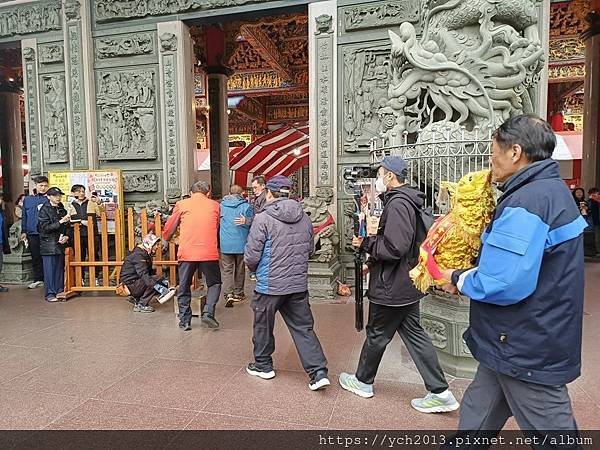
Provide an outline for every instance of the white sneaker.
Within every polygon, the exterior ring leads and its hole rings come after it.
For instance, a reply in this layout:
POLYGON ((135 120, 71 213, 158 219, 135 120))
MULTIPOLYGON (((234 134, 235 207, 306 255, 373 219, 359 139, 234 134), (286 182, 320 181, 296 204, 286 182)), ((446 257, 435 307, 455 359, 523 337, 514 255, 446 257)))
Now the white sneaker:
POLYGON ((43 282, 41 281, 36 281, 34 282, 33 282, 28 285, 28 289, 35 289, 39 287, 43 286, 43 282))
POLYGON ((158 297, 158 299, 159 303, 163 304, 174 297, 176 293, 176 289, 174 288, 170 288, 168 292, 163 295, 158 297))
POLYGON ((460 406, 459 402, 455 398, 453 394, 448 389, 446 391, 440 394, 428 393, 424 398, 414 399, 411 402, 412 407, 418 411, 425 413, 438 413, 449 412, 457 410, 460 406))

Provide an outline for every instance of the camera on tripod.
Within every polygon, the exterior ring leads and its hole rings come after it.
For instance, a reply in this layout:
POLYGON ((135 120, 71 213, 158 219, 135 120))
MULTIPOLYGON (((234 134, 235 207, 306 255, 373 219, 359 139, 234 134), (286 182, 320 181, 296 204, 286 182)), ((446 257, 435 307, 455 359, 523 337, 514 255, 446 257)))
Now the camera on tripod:
POLYGON ((364 166, 357 166, 350 168, 345 169, 343 173, 343 178, 348 186, 348 187, 353 188, 356 182, 361 179, 368 179, 377 178, 378 165, 368 165, 364 166))

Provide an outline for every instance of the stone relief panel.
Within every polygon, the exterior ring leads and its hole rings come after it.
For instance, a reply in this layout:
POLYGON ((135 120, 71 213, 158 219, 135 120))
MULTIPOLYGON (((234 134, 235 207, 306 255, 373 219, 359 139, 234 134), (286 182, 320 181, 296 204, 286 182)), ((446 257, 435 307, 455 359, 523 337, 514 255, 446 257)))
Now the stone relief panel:
POLYGON ((111 70, 97 73, 98 84, 97 95, 99 160, 121 160, 156 159, 157 155, 156 140, 156 74, 154 70, 111 70))
POLYGON ((343 16, 344 31, 353 31, 370 28, 398 25, 405 21, 415 23, 419 21, 420 13, 421 0, 399 0, 373 4, 357 5, 340 8, 343 16))
POLYGON ((66 107, 65 84, 65 74, 43 75, 41 81, 43 96, 43 123, 42 148, 45 162, 52 163, 59 163, 68 162, 68 147, 67 128, 66 107))
POLYGON ((104 59, 125 56, 134 56, 154 53, 154 33, 138 33, 132 34, 116 36, 102 37, 95 39, 95 54, 97 59, 104 59))
POLYGON ((124 184, 124 192, 127 193, 139 192, 143 193, 148 192, 159 192, 159 176, 157 173, 137 172, 127 172, 123 174, 124 184))
POLYGON ((319 185, 333 185, 332 163, 331 156, 332 152, 333 130, 331 119, 331 112, 333 108, 333 74, 335 69, 333 65, 333 30, 331 29, 332 17, 327 15, 322 15, 316 18, 316 64, 318 76, 316 80, 317 108, 316 116, 317 128, 317 179, 319 185))
POLYGON ((61 1, 56 1, 31 4, 23 6, 18 6, 0 11, 0 37, 37 33, 61 29, 61 1))
POLYGON ((25 101, 27 105, 27 115, 28 119, 26 122, 28 133, 28 144, 30 156, 30 172, 33 176, 42 174, 41 164, 40 151, 38 144, 39 134, 37 99, 38 90, 37 83, 37 68, 35 60, 35 52, 33 48, 29 47, 24 47, 22 51, 24 62, 24 78, 26 82, 25 101))
MULTIPOLYGON (((82 90, 83 80, 82 68, 83 58, 81 44, 81 31, 79 23, 70 21, 68 25, 68 32, 69 58, 67 66, 70 74, 70 93, 72 128, 72 133, 71 137, 74 156, 74 166, 78 169, 84 169, 88 167, 88 161, 84 135, 84 119, 85 97, 82 90)), ((79 2, 73 2, 71 13, 74 14, 74 10, 79 11, 79 2)))
POLYGON ((199 10, 205 10, 243 5, 253 3, 261 3, 269 0, 139 0, 135 1, 129 0, 94 0, 95 13, 97 22, 105 22, 124 19, 174 14, 199 10))
POLYGON ((62 44, 38 44, 39 59, 40 63, 44 64, 55 63, 59 63, 64 61, 64 49, 62 44))
POLYGON ((446 348, 448 339, 447 330, 447 326, 443 323, 436 320, 431 319, 427 318, 421 318, 421 324, 424 330, 428 333, 432 340, 433 345, 437 348, 442 349, 446 348))
POLYGON ((391 79, 391 75, 389 56, 389 47, 384 45, 371 47, 353 45, 344 48, 342 53, 343 69, 342 77, 343 100, 341 121, 343 129, 342 138, 342 149, 346 152, 368 151, 371 138, 379 136, 380 132, 386 127, 389 119, 380 113, 380 109, 386 106, 388 102, 388 89, 391 79))

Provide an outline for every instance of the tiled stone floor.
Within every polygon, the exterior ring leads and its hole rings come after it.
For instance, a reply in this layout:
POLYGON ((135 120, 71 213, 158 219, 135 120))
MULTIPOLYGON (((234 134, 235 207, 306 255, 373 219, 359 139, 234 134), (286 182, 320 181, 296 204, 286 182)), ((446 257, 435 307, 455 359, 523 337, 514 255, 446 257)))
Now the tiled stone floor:
MULTIPOLYGON (((178 329, 171 304, 157 306, 154 314, 133 313, 131 305, 121 298, 84 296, 65 303, 47 304, 42 299, 40 290, 33 291, 13 286, 8 294, 0 294, 0 429, 325 429, 453 429, 457 424, 459 412, 443 415, 427 415, 416 412, 409 405, 410 399, 425 394, 421 379, 397 337, 386 353, 376 382, 374 399, 364 400, 344 391, 336 383, 340 371, 354 371, 364 336, 353 330, 353 306, 349 304, 313 304, 316 329, 329 361, 332 387, 324 392, 310 392, 294 346, 282 321, 277 320, 275 361, 277 378, 266 381, 248 376, 243 369, 251 357, 251 311, 246 303, 229 310, 219 306, 217 313, 222 329, 215 331, 202 329, 195 318, 192 332, 183 332, 178 329)), ((598 382, 600 325, 594 318, 600 317, 600 263, 586 265, 586 315, 584 319, 583 375, 569 387, 579 427, 586 429, 600 429, 600 391, 598 382)), ((459 399, 469 381, 450 378, 453 391, 459 399)), ((509 422, 506 427, 515 428, 514 422, 509 422)))

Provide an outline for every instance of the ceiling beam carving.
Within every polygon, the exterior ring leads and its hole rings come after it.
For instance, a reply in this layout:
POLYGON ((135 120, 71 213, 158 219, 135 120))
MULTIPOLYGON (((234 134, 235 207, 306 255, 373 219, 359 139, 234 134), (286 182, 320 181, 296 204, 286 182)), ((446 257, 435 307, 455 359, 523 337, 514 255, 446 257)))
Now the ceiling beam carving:
POLYGON ((292 81, 292 74, 289 68, 286 58, 281 54, 277 48, 269 38, 267 34, 257 26, 251 25, 242 25, 240 32, 245 39, 261 56, 277 74, 281 78, 286 81, 292 81))

